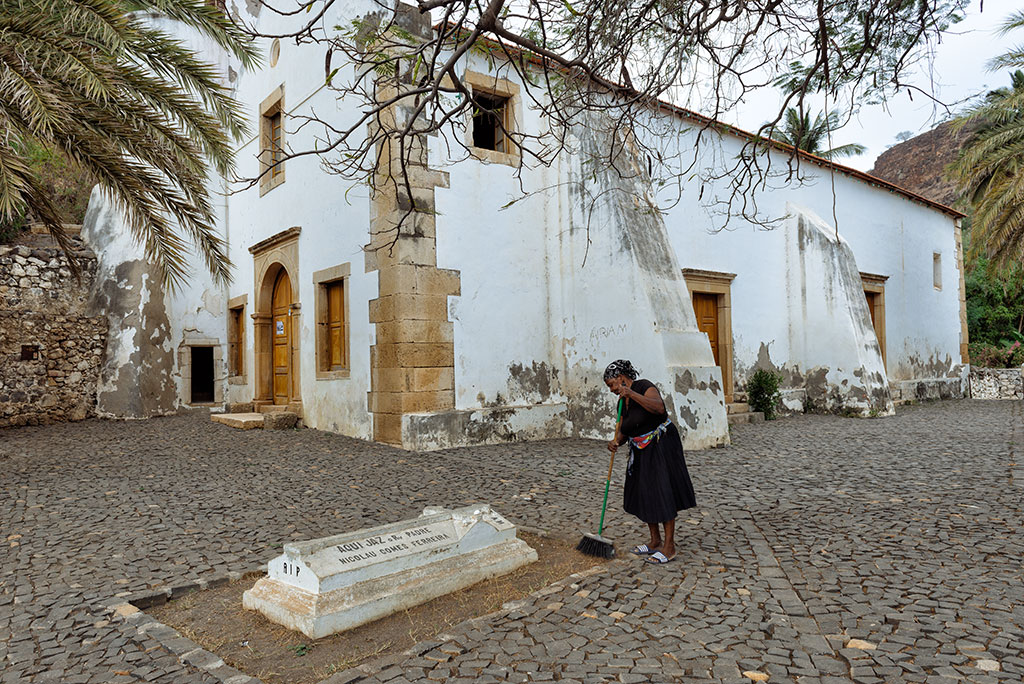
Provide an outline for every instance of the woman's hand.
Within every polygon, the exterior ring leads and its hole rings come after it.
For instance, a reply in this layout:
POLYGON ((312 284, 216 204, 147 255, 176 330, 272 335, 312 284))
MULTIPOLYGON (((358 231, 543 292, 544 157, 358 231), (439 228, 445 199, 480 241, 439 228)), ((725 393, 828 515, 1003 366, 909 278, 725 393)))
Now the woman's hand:
POLYGON ((607 447, 609 451, 613 454, 615 454, 620 445, 615 439, 608 441, 607 447))
POLYGON ((633 394, 632 390, 626 384, 623 379, 618 386, 613 389, 614 393, 621 398, 626 398, 633 394))

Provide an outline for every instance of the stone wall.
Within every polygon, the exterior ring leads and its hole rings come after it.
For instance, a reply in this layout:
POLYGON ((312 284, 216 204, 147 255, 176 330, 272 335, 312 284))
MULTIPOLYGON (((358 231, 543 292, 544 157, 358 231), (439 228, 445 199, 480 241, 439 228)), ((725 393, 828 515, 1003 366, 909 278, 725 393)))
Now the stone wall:
POLYGON ((103 359, 107 333, 106 318, 84 315, 96 266, 96 258, 83 248, 78 254, 82 260, 81 280, 76 280, 60 251, 39 239, 38 244, 0 245, 0 427, 41 424, 65 420, 80 420, 95 414, 98 372, 103 359))
POLYGON ((1000 369, 975 367, 970 368, 970 385, 971 397, 975 399, 1024 399, 1024 379, 1021 368, 1012 368, 1000 369))

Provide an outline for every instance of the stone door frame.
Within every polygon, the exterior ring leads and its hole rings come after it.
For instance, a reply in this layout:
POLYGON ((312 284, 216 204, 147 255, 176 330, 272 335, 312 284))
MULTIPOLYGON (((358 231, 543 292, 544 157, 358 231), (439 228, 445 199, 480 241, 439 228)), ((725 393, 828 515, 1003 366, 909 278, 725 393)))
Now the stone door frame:
POLYGON ((224 390, 223 386, 224 368, 223 346, 220 340, 216 338, 208 338, 190 337, 182 341, 177 350, 178 362, 178 367, 181 379, 181 388, 180 401, 183 406, 207 406, 224 404, 224 390), (213 351, 214 394, 213 401, 208 403, 192 403, 192 361, 191 356, 193 347, 212 347, 213 351))
POLYGON ((291 304, 289 308, 290 380, 289 396, 290 404, 301 404, 300 359, 301 304, 299 298, 299 265, 298 242, 301 228, 296 226, 276 234, 248 248, 254 259, 254 298, 253 313, 254 377, 255 381, 253 401, 254 405, 272 405, 274 401, 273 374, 273 339, 272 332, 273 289, 278 276, 282 270, 287 273, 291 287, 291 304))
POLYGON ((683 268, 683 275, 689 291, 692 305, 692 298, 695 293, 717 295, 718 333, 719 365, 725 390, 725 403, 732 403, 734 394, 733 379, 733 340, 731 320, 731 283, 736 274, 695 269, 683 268))
POLYGON ((889 276, 860 272, 864 292, 873 294, 874 296, 871 301, 874 309, 872 313, 872 321, 884 366, 888 370, 886 358, 885 294, 885 284, 889 276))

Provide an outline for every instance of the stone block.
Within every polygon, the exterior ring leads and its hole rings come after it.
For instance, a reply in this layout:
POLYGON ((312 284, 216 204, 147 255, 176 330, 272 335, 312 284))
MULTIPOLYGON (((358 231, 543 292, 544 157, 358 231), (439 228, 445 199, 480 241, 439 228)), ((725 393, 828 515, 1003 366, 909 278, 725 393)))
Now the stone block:
POLYGON ((211 421, 221 423, 237 429, 260 429, 264 427, 264 415, 259 413, 232 413, 228 414, 215 414, 211 415, 211 421))
POLYGON ((450 367, 427 367, 425 368, 376 368, 371 371, 372 385, 375 391, 387 392, 428 391, 454 390, 454 369, 450 367))
POLYGON ((380 413, 375 413, 373 417, 373 428, 374 440, 385 443, 395 445, 402 445, 402 417, 400 414, 380 413))
POLYGON ((315 639, 343 631, 465 587, 488 578, 505 574, 536 560, 536 552, 516 537, 516 527, 485 504, 452 511, 428 507, 420 518, 321 539, 285 545, 284 553, 268 563, 268 575, 243 594, 243 607, 260 612, 273 621, 315 639))
MULTIPOLYGON (((378 267, 382 269, 387 266, 397 264, 436 266, 436 243, 433 237, 416 237, 416 232, 424 235, 430 231, 407 224, 401 228, 402 234, 398 240, 394 240, 396 223, 390 221, 379 220, 372 228, 379 238, 370 249, 375 249, 378 267)), ((405 221, 422 222, 434 222, 433 216, 424 214, 413 214, 405 221)))
POLYGON ((387 295, 401 293, 416 294, 417 270, 424 267, 408 264, 391 264, 380 269, 378 277, 378 292, 382 295, 387 295))
POLYGON ((404 343, 374 345, 371 349, 371 364, 376 368, 400 367, 404 368, 419 367, 454 367, 454 348, 452 344, 404 343))
POLYGON ((283 412, 275 412, 263 414, 264 424, 264 429, 281 430, 294 428, 298 425, 299 416, 295 413, 285 411, 283 412))
POLYGON ((457 296, 461 294, 461 271, 453 269, 446 269, 430 268, 417 271, 417 291, 426 294, 441 294, 457 296))
POLYGON ((396 413, 420 413, 454 409, 454 392, 450 390, 442 391, 418 392, 369 392, 369 406, 371 412, 396 413))
POLYGON ((237 402, 228 404, 228 413, 254 413, 255 411, 253 402, 237 402))
POLYGON ((429 320, 407 319, 395 321, 385 321, 376 324, 376 340, 378 344, 410 342, 443 343, 454 343, 454 327, 451 322, 442 320, 429 320))
POLYGON ((447 320, 447 297, 443 295, 399 294, 395 295, 383 295, 369 302, 369 319, 371 323, 376 323, 399 320, 435 320, 442 321, 447 320))

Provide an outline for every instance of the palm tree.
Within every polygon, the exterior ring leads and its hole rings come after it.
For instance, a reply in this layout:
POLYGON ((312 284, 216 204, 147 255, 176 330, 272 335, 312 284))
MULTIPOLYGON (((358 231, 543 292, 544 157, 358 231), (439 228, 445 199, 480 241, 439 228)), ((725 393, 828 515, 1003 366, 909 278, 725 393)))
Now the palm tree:
POLYGON ((214 214, 206 187, 210 167, 223 175, 232 170, 232 141, 246 133, 240 112, 215 68, 199 60, 178 41, 152 25, 146 15, 153 12, 179 22, 214 40, 248 67, 257 66, 256 52, 244 35, 220 11, 199 0, 0 0, 0 131, 0 221, 10 222, 28 212, 46 224, 59 246, 68 247, 58 216, 29 166, 25 149, 37 144, 61 154, 109 193, 125 214, 133 233, 162 272, 166 283, 172 287, 185 279, 190 242, 218 282, 228 279, 230 267, 222 242, 214 230, 214 214))
MULTIPOLYGON (((956 121, 957 131, 971 125, 974 129, 958 158, 947 170, 947 174, 958 183, 971 207, 972 219, 972 250, 976 256, 979 251, 986 253, 998 268, 1008 267, 1024 256, 1024 74, 1018 69, 1024 66, 1024 48, 1017 47, 989 62, 989 69, 1018 68, 1011 75, 1011 87, 989 92, 984 99, 956 121)), ((1015 12, 1005 21, 1001 29, 1002 33, 1024 27, 1024 12, 1015 12)))
POLYGON ((823 145, 827 143, 829 134, 840 127, 840 116, 835 112, 830 112, 826 115, 817 113, 812 123, 809 112, 790 107, 786 109, 784 126, 781 130, 771 129, 769 137, 828 160, 858 155, 867 150, 862 144, 852 143, 829 149, 823 149, 823 145))

